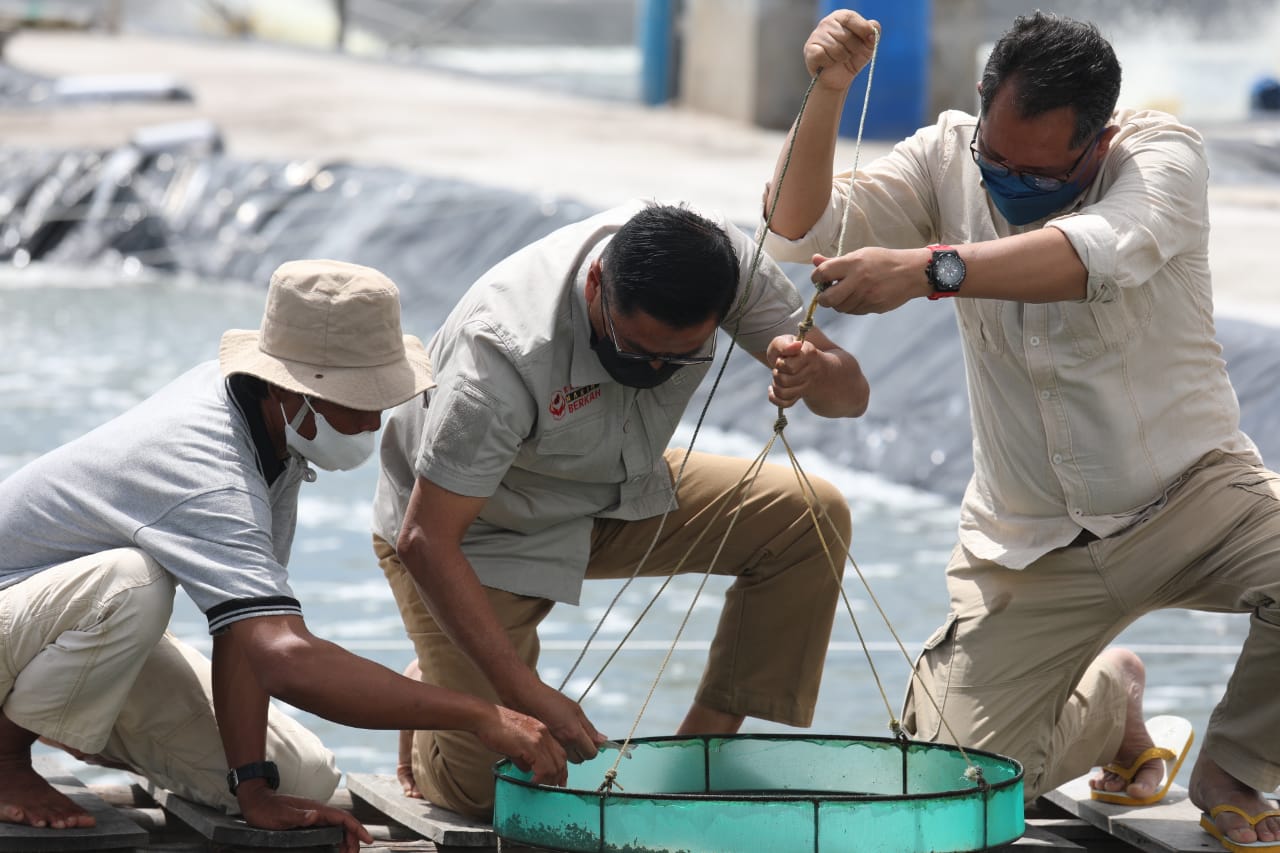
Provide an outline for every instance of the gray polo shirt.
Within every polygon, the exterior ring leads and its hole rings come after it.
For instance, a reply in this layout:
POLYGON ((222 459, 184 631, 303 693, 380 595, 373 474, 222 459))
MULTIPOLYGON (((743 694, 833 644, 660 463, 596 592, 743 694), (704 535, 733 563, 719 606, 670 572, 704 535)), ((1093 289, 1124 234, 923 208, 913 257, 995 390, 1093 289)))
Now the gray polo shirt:
POLYGON ((79 557, 122 547, 140 548, 171 573, 208 618, 212 634, 241 619, 268 614, 301 614, 301 609, 288 584, 286 566, 294 534, 299 486, 308 469, 293 456, 270 486, 260 469, 248 422, 229 394, 216 361, 197 366, 136 407, 92 431, 26 465, 0 483, 0 589, 79 557))
MULTIPOLYGON (((374 504, 374 533, 395 543, 415 480, 419 476, 457 494, 489 499, 463 540, 463 550, 483 584, 516 593, 576 604, 587 565, 593 517, 637 520, 661 514, 672 500, 672 482, 662 454, 709 364, 685 367, 656 389, 638 390, 613 382, 591 349, 585 292, 587 270, 619 227, 644 206, 638 201, 566 227, 517 252, 490 270, 466 293, 428 345, 437 388, 395 409, 387 420, 381 451, 382 468, 374 504)), ((739 297, 722 325, 748 353, 760 353, 778 335, 795 334, 804 312, 798 292, 774 262, 765 257, 753 284, 747 281, 755 245, 721 215, 699 211, 729 233, 740 261, 739 297)))

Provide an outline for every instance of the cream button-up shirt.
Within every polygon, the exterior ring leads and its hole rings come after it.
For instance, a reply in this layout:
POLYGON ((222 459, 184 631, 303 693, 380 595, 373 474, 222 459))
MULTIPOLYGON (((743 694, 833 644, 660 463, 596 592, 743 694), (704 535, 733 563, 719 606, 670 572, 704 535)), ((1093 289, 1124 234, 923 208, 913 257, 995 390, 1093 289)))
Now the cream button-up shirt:
POLYGON ((1071 206, 1045 221, 1011 227, 992 204, 968 149, 977 122, 973 116, 951 110, 857 174, 850 207, 845 208, 851 174, 836 175, 828 209, 807 235, 793 242, 770 232, 765 246, 775 258, 807 263, 814 253, 833 255, 846 219, 845 251, 868 245, 901 248, 986 241, 1048 226, 1064 232, 1089 273, 1085 300, 1044 304, 953 298, 963 342, 974 438, 974 471, 961 506, 960 541, 972 554, 1011 568, 1023 568, 1047 552, 1070 543, 1083 528, 1103 538, 1124 529, 1163 504, 1164 495, 1201 456, 1215 448, 1260 462, 1255 445, 1239 428, 1239 406, 1215 337, 1208 255, 1207 164, 1200 135, 1164 113, 1119 111, 1111 119, 1119 129, 1096 179, 1071 206))

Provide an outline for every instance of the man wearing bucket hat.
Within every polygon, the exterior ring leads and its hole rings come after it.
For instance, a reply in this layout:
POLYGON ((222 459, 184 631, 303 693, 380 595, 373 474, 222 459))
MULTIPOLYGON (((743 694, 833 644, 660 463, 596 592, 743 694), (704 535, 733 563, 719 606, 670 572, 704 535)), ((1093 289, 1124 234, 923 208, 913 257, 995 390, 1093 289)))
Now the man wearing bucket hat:
POLYGON ((368 728, 457 728, 471 732, 550 782, 563 781, 564 753, 538 721, 465 695, 413 681, 310 634, 286 576, 301 483, 315 480, 314 468, 351 469, 371 455, 382 411, 422 393, 433 383, 422 342, 401 333, 398 290, 377 270, 334 261, 308 260, 283 264, 272 277, 261 330, 226 332, 218 361, 200 364, 130 411, 27 465, 0 485, 0 820, 58 829, 91 826, 94 820, 32 771, 30 747, 37 737, 90 760, 129 767, 182 796, 244 814, 249 824, 269 828, 330 824, 345 826, 348 850, 370 837, 349 814, 323 805, 337 784, 332 756, 313 734, 268 706, 272 696, 336 722, 368 728), (207 617, 213 641, 213 664, 166 632, 176 584, 182 586, 207 617))

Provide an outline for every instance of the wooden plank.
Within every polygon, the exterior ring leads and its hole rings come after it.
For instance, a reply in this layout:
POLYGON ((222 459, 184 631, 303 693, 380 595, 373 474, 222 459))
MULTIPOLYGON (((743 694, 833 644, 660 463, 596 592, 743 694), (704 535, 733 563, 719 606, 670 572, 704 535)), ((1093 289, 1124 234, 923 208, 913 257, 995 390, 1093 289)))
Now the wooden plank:
POLYGON ((1163 802, 1148 806, 1125 806, 1094 801, 1089 797, 1088 776, 1083 776, 1046 794, 1044 798, 1122 841, 1148 853, 1200 853, 1221 849, 1219 844, 1199 826, 1200 810, 1190 803, 1186 789, 1174 784, 1163 802))
POLYGON ((243 819, 230 816, 217 809, 204 806, 182 798, 142 777, 135 777, 140 788, 153 798, 165 812, 189 826, 213 844, 247 848, 296 850, 302 848, 330 850, 340 845, 343 839, 343 828, 329 826, 284 830, 268 830, 249 826, 243 819))
POLYGON ((52 758, 41 756, 33 760, 34 768, 58 790, 94 817, 97 825, 91 828, 61 829, 38 828, 0 822, 0 853, 51 853, 55 851, 100 851, 146 847, 149 841, 147 832, 120 814, 114 807, 91 792, 83 783, 68 772, 64 764, 52 758))
POLYGON ((399 782, 394 776, 373 774, 349 774, 346 783, 354 802, 362 801, 382 814, 441 846, 456 847, 496 847, 497 837, 490 825, 474 821, 423 800, 405 797, 399 782))

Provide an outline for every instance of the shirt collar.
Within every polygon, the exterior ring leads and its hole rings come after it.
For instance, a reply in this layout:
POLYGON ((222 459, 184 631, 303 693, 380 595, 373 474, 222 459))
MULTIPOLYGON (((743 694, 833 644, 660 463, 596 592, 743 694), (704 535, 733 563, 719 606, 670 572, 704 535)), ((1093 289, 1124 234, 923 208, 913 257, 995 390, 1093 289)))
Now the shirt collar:
POLYGON ((607 241, 602 241, 585 254, 575 273, 575 278, 568 301, 573 334, 570 373, 570 383, 575 387, 613 382, 591 346, 592 331, 585 291, 588 272, 591 266, 602 253, 607 241))

